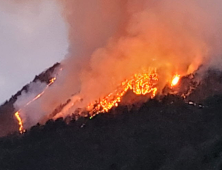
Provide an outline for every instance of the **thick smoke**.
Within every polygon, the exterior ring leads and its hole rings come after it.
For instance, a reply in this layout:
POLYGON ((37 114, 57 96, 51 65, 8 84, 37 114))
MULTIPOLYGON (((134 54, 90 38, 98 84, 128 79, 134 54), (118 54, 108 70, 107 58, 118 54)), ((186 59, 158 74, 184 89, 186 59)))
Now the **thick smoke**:
POLYGON ((115 89, 120 82, 134 74, 150 68, 156 68, 160 78, 159 88, 160 90, 172 77, 176 73, 183 75, 189 74, 198 69, 200 65, 207 65, 207 67, 215 67, 220 68, 222 50, 220 49, 222 35, 221 31, 222 23, 220 17, 222 13, 220 9, 222 2, 219 0, 189 0, 185 1, 181 0, 111 0, 89 0, 87 1, 69 0, 60 1, 64 9, 63 15, 69 26, 69 52, 62 63, 64 71, 60 75, 57 81, 46 93, 39 101, 38 111, 47 114, 36 122, 44 120, 59 105, 66 102, 72 96, 74 96, 72 100, 78 102, 71 110, 61 113, 60 116, 65 116, 79 107, 83 107, 115 89), (80 103, 79 99, 83 99, 80 103))

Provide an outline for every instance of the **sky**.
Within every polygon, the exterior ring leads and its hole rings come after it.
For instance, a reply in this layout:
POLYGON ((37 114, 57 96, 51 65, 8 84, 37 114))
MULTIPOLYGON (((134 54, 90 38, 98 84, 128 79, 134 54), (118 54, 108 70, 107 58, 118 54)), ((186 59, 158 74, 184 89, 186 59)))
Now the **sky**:
POLYGON ((68 47, 68 31, 66 23, 61 14, 60 6, 53 0, 34 0, 30 1, 22 0, 17 1, 13 0, 10 1, 0 0, 0 104, 7 100, 25 85, 33 80, 34 77, 55 63, 61 61, 67 53, 68 47))

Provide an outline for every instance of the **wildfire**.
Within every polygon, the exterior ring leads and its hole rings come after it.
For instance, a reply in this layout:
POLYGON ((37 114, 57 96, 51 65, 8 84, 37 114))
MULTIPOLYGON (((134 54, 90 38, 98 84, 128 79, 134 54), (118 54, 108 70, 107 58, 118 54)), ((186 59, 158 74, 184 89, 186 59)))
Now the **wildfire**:
POLYGON ((50 86, 55 82, 56 78, 55 76, 54 78, 50 79, 49 84, 45 87, 41 93, 40 93, 34 98, 25 104, 23 108, 22 108, 14 114, 18 122, 19 128, 19 132, 22 133, 25 131, 24 128, 22 119, 20 115, 20 111, 24 108, 26 107, 35 101, 42 96, 49 87, 50 86))
POLYGON ((158 76, 156 70, 153 70, 148 73, 142 73, 136 74, 129 79, 126 80, 122 82, 120 86, 113 92, 109 94, 103 98, 99 100, 100 101, 89 105, 87 109, 88 109, 90 115, 93 115, 90 117, 92 117, 97 114, 107 112, 113 107, 116 106, 118 106, 118 104, 121 100, 122 96, 129 90, 132 90, 135 94, 140 95, 145 95, 151 93, 151 98, 155 96, 156 94, 157 88, 154 86, 156 85, 158 80, 158 76))
POLYGON ((180 75, 176 74, 173 78, 172 82, 171 83, 171 87, 176 86, 178 83, 180 79, 180 75))
MULTIPOLYGON (((135 74, 131 77, 130 78, 125 80, 112 92, 95 102, 91 103, 87 106, 86 110, 89 114, 91 118, 100 113, 108 112, 111 108, 116 107, 118 106, 122 98, 126 93, 130 89, 134 94, 139 95, 145 95, 150 94, 151 98, 156 97, 158 79, 158 75, 156 69, 150 69, 150 70, 143 73, 139 73, 135 74)), ((42 92, 37 95, 33 99, 28 102, 14 114, 18 122, 19 128, 19 132, 22 133, 25 131, 24 127, 24 123, 20 115, 21 111, 26 107, 36 100, 41 97, 50 86, 56 81, 56 76, 49 81, 48 85, 44 88, 42 92)), ((171 83, 171 87, 177 85, 180 79, 180 75, 176 74, 173 78, 172 82, 171 83)), ((73 104, 67 106, 68 108, 73 107, 74 103, 71 103, 73 104)), ((59 115, 61 114, 56 114, 59 115)))

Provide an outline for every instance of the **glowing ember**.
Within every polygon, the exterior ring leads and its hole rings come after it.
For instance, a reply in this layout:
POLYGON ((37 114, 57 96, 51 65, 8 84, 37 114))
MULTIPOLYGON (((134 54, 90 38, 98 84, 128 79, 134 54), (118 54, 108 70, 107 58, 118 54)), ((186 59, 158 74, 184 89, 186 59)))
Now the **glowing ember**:
POLYGON ((18 110, 15 114, 15 116, 18 122, 19 126, 19 132, 22 133, 25 131, 23 127, 23 123, 19 113, 19 112, 18 110))
POLYGON ((172 87, 177 85, 180 79, 180 75, 176 74, 173 79, 171 83, 171 85, 172 87))
POLYGON ((49 85, 53 84, 55 82, 56 78, 57 77, 55 77, 51 79, 49 85))
POLYGON ((139 73, 141 74, 136 74, 132 77, 131 78, 124 81, 121 84, 114 92, 109 94, 103 98, 98 101, 100 102, 96 102, 89 105, 88 108, 87 108, 91 116, 92 117, 97 114, 107 112, 113 107, 116 106, 118 106, 118 104, 121 100, 122 96, 129 90, 132 90, 135 94, 140 95, 145 95, 151 93, 151 97, 154 97, 156 94, 157 88, 154 86, 156 85, 158 80, 158 76, 155 70, 153 70, 148 73, 143 73, 145 74, 139 73))

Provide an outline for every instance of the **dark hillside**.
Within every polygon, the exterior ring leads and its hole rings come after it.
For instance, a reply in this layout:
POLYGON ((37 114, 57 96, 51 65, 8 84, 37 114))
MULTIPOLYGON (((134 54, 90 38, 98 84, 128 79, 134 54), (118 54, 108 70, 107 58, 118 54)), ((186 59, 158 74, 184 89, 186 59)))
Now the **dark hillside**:
POLYGON ((134 109, 134 106, 130 111, 125 107, 119 107, 115 110, 107 114, 102 114, 98 115, 91 120, 86 118, 82 118, 77 121, 71 121, 67 126, 61 118, 55 121, 49 121, 43 126, 36 126, 26 133, 22 135, 13 135, 6 137, 0 139, 0 168, 3 170, 40 170, 62 170, 66 169, 85 170, 157 170, 155 169, 166 170, 172 169, 179 170, 199 170, 222 170, 222 118, 221 114, 222 108, 221 104, 222 96, 216 96, 205 100, 204 108, 186 104, 180 97, 172 95, 167 95, 160 102, 154 99, 144 103, 140 109, 134 109))

